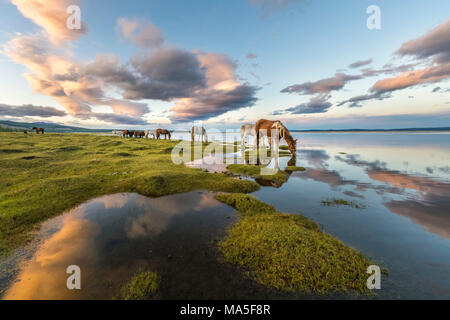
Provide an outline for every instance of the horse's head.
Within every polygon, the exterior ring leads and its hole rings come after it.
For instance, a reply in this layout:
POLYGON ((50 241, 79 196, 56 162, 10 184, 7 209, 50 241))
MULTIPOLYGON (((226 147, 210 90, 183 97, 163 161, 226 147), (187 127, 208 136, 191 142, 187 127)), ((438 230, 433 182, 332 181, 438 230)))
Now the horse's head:
POLYGON ((291 153, 293 157, 296 157, 297 140, 297 139, 290 138, 286 139, 286 140, 288 144, 288 148, 291 153))

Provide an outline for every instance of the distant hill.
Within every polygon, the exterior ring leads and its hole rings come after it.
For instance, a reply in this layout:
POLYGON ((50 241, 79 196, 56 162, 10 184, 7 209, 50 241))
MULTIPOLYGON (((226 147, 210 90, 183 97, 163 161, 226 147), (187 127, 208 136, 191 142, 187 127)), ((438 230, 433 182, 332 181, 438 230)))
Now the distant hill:
POLYGON ((110 132, 110 130, 104 129, 90 129, 78 127, 68 126, 61 125, 59 124, 40 122, 27 123, 2 120, 0 120, 0 131, 16 131, 31 130, 32 127, 39 127, 44 128, 46 132, 63 133, 93 133, 110 132))

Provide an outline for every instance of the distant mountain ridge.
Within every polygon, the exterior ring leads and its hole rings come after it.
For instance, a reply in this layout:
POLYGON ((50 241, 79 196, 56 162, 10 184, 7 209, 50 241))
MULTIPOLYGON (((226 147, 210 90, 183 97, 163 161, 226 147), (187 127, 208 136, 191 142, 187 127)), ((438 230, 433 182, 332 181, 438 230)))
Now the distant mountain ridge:
POLYGON ((34 122, 30 123, 10 121, 4 120, 0 120, 0 127, 6 128, 8 132, 9 131, 14 130, 20 131, 27 130, 31 130, 32 127, 40 127, 44 128, 46 132, 65 133, 83 132, 87 133, 92 132, 90 133, 101 132, 108 132, 111 130, 105 129, 91 129, 79 127, 60 125, 60 124, 41 122, 34 122))

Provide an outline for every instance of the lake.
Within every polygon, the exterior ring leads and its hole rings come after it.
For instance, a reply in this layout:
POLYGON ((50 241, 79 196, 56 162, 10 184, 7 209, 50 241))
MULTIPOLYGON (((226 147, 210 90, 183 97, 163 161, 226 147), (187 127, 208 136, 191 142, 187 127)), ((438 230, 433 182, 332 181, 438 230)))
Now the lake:
MULTIPOLYGON (((356 249, 388 269, 389 275, 383 279, 382 288, 378 293, 381 298, 422 299, 450 299, 450 134, 394 133, 321 133, 317 134, 294 134, 299 139, 297 165, 306 167, 306 171, 293 173, 288 181, 279 188, 263 187, 253 195, 275 206, 278 210, 293 213, 301 213, 323 226, 324 230, 356 249), (330 199, 343 199, 359 204, 364 208, 354 208, 347 206, 324 206, 321 202, 330 199)), ((289 158, 280 158, 281 169, 289 158)))

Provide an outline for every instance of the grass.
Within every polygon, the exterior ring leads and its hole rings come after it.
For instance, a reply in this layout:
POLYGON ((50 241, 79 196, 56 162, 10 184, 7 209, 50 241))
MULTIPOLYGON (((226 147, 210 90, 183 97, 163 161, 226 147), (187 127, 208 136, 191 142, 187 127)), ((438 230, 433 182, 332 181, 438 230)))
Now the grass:
MULTIPOLYGON (((20 130, 16 129, 7 127, 0 126, 0 132, 17 132, 20 130)), ((23 132, 22 133, 23 135, 23 132)))
POLYGON ((285 169, 285 171, 292 172, 299 171, 303 171, 307 170, 303 167, 293 166, 287 166, 285 169))
POLYGON ((155 197, 201 189, 205 190, 249 193, 257 190, 259 186, 252 181, 235 179, 224 174, 215 174, 196 169, 187 168, 184 164, 176 165, 171 160, 171 151, 179 141, 143 139, 128 139, 117 137, 88 134, 46 134, 42 135, 17 133, 0 133, 0 256, 4 256, 31 238, 31 233, 42 221, 60 214, 88 200, 102 195, 120 192, 137 192, 146 196, 155 197))
POLYGON ((232 173, 257 179, 273 182, 277 184, 281 184, 287 181, 288 177, 287 173, 280 170, 278 170, 275 174, 271 175, 261 174, 261 170, 264 166, 254 165, 232 164, 227 166, 227 170, 232 173))
POLYGON ((364 208, 364 206, 358 203, 353 201, 349 201, 344 199, 327 199, 329 200, 325 200, 321 201, 321 204, 325 206, 337 206, 342 205, 349 206, 355 208, 364 208))
POLYGON ((223 255, 225 262, 235 264, 245 269, 250 277, 262 285, 271 288, 289 292, 298 291, 308 294, 327 294, 347 292, 355 294, 368 293, 366 285, 367 276, 366 271, 368 266, 372 264, 364 255, 349 247, 330 235, 323 233, 315 223, 303 216, 276 212, 274 208, 250 196, 243 194, 218 194, 217 199, 234 207, 242 213, 237 223, 228 230, 227 235, 219 244, 219 249, 223 255))
POLYGON ((158 289, 160 280, 157 274, 153 272, 147 271, 139 273, 132 278, 129 282, 122 287, 120 294, 120 298, 123 300, 143 300, 153 298, 158 289))

